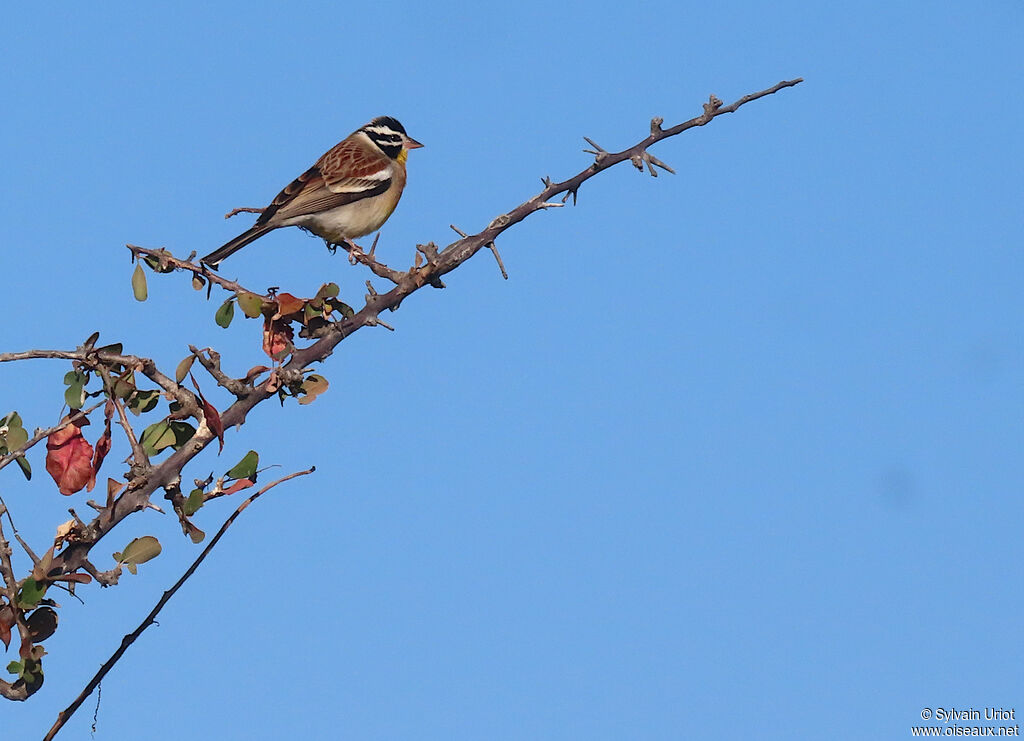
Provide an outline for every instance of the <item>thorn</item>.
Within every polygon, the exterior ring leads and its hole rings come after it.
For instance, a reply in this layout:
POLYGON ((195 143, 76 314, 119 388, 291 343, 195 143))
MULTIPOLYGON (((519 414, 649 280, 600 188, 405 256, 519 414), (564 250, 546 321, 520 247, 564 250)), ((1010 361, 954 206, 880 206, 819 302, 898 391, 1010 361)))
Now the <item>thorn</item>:
POLYGON ((552 182, 549 176, 545 176, 541 178, 541 179, 546 188, 550 188, 552 186, 552 182))
POLYGON ((657 136, 663 132, 661 125, 664 120, 662 117, 652 117, 650 125, 651 136, 657 136))
POLYGON ((462 237, 464 238, 468 236, 467 234, 453 224, 449 224, 450 228, 462 237))
POLYGON ((486 245, 492 252, 496 260, 503 277, 506 281, 509 278, 499 252, 498 251, 495 242, 492 241, 486 245))
POLYGON ((537 208, 542 210, 552 208, 557 208, 564 207, 564 203, 556 202, 543 202, 537 204, 537 208))
POLYGON ((380 232, 379 230, 375 236, 368 255, 372 258, 374 255, 377 244, 380 237, 380 232))
POLYGON ((381 326, 391 331, 395 331, 394 327, 390 326, 382 320, 377 317, 369 317, 365 322, 370 326, 381 326))
POLYGON ((575 206, 577 202, 577 194, 579 185, 569 188, 565 194, 562 199, 562 203, 565 204, 570 196, 571 194, 573 201, 573 205, 575 206))
POLYGON ((595 155, 595 165, 599 165, 608 157, 608 152, 588 137, 583 137, 594 149, 585 149, 582 151, 595 155))
POLYGON ((370 280, 366 280, 365 283, 370 296, 376 296, 378 295, 370 280))
POLYGON ((651 170, 652 176, 657 176, 652 166, 656 166, 661 168, 671 174, 676 174, 675 170, 645 150, 645 157, 651 170))
POLYGON ((164 510, 159 507, 151 502, 147 502, 146 507, 148 509, 153 509, 161 514, 165 514, 164 510))

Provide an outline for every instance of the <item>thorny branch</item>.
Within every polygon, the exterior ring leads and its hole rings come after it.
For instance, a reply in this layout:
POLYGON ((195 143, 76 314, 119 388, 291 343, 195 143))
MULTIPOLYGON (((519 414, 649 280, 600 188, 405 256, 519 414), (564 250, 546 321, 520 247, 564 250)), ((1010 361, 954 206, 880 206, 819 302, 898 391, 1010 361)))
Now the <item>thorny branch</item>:
MULTIPOLYGON (((672 170, 647 151, 653 144, 733 112, 745 104, 802 82, 796 78, 743 97, 727 106, 712 95, 702 114, 670 128, 663 128, 661 119, 652 119, 649 136, 621 152, 608 152, 591 141, 594 162, 572 177, 559 183, 543 177, 544 190, 493 220, 484 230, 470 236, 456 229, 461 237, 441 250, 434 244, 417 245, 414 264, 408 271, 394 270, 376 260, 372 248, 368 253, 356 248, 350 251, 353 259, 394 284, 386 293, 377 293, 370 285, 364 306, 343 320, 332 322, 317 332, 314 343, 296 350, 264 380, 257 382, 256 378, 232 379, 220 369, 219 357, 214 351, 189 348, 203 366, 236 400, 219 415, 224 430, 243 424, 253 407, 277 394, 280 385, 302 377, 307 368, 328 358, 339 343, 365 326, 389 326, 380 319, 380 312, 397 310, 405 298, 426 285, 443 288, 442 278, 484 248, 490 249, 505 273, 495 242, 503 232, 535 212, 561 206, 571 195, 575 203, 581 185, 598 173, 626 160, 656 175, 656 168, 672 170)), ((127 516, 151 506, 150 495, 162 489, 179 487, 183 467, 217 437, 207 425, 201 424, 191 439, 163 460, 144 468, 116 498, 110 497, 91 522, 85 523, 74 541, 65 545, 49 564, 48 579, 71 575, 81 569, 96 571, 87 558, 92 548, 127 516)), ((45 358, 71 360, 93 370, 120 365, 140 372, 181 405, 181 414, 202 420, 202 406, 196 395, 157 369, 152 359, 86 346, 73 351, 37 350, 0 354, 0 362, 45 358)), ((205 281, 208 288, 214 284, 232 293, 257 293, 192 262, 195 252, 183 261, 166 251, 127 245, 135 259, 150 257, 164 273, 182 269, 205 281)), ((47 435, 38 433, 30 443, 0 460, 1 467, 47 435)), ((218 541, 220 532, 204 553, 218 541)))
POLYGON ((108 352, 101 349, 81 348, 73 351, 51 350, 33 350, 9 353, 0 353, 0 362, 10 362, 29 359, 61 359, 77 361, 92 369, 97 369, 102 365, 120 365, 138 370, 182 405, 184 411, 190 415, 199 408, 197 399, 194 394, 161 372, 152 359, 118 353, 108 352))

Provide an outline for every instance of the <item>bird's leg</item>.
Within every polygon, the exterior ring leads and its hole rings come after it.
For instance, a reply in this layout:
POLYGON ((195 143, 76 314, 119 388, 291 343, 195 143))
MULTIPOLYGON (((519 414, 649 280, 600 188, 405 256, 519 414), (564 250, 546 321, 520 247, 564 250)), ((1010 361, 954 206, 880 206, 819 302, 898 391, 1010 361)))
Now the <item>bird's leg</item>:
POLYGON ((324 239, 327 248, 330 254, 334 255, 339 247, 343 248, 348 254, 350 263, 355 265, 358 260, 357 256, 365 253, 357 244, 350 240, 344 239, 339 242, 335 242, 328 239, 324 239))

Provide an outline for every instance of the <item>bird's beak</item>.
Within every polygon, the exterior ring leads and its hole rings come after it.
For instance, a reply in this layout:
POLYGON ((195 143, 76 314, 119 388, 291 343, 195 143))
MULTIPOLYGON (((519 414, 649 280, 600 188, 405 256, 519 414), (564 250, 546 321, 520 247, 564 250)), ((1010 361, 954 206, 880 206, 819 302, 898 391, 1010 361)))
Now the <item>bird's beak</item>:
POLYGON ((422 148, 424 145, 408 136, 405 136, 403 140, 403 147, 406 149, 411 149, 422 148))

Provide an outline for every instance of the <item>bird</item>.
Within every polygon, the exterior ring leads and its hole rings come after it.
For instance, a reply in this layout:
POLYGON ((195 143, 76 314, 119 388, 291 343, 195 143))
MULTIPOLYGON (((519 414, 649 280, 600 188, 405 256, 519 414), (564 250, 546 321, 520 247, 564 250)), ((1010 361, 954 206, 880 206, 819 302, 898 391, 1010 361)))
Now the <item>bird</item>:
POLYGON ((424 146, 409 136, 400 122, 391 116, 379 116, 355 131, 320 157, 315 164, 283 189, 263 211, 253 226, 201 259, 202 263, 214 269, 227 257, 269 232, 285 226, 298 226, 324 239, 329 247, 344 246, 351 250, 351 240, 378 230, 395 210, 406 183, 406 163, 409 150, 424 146))

